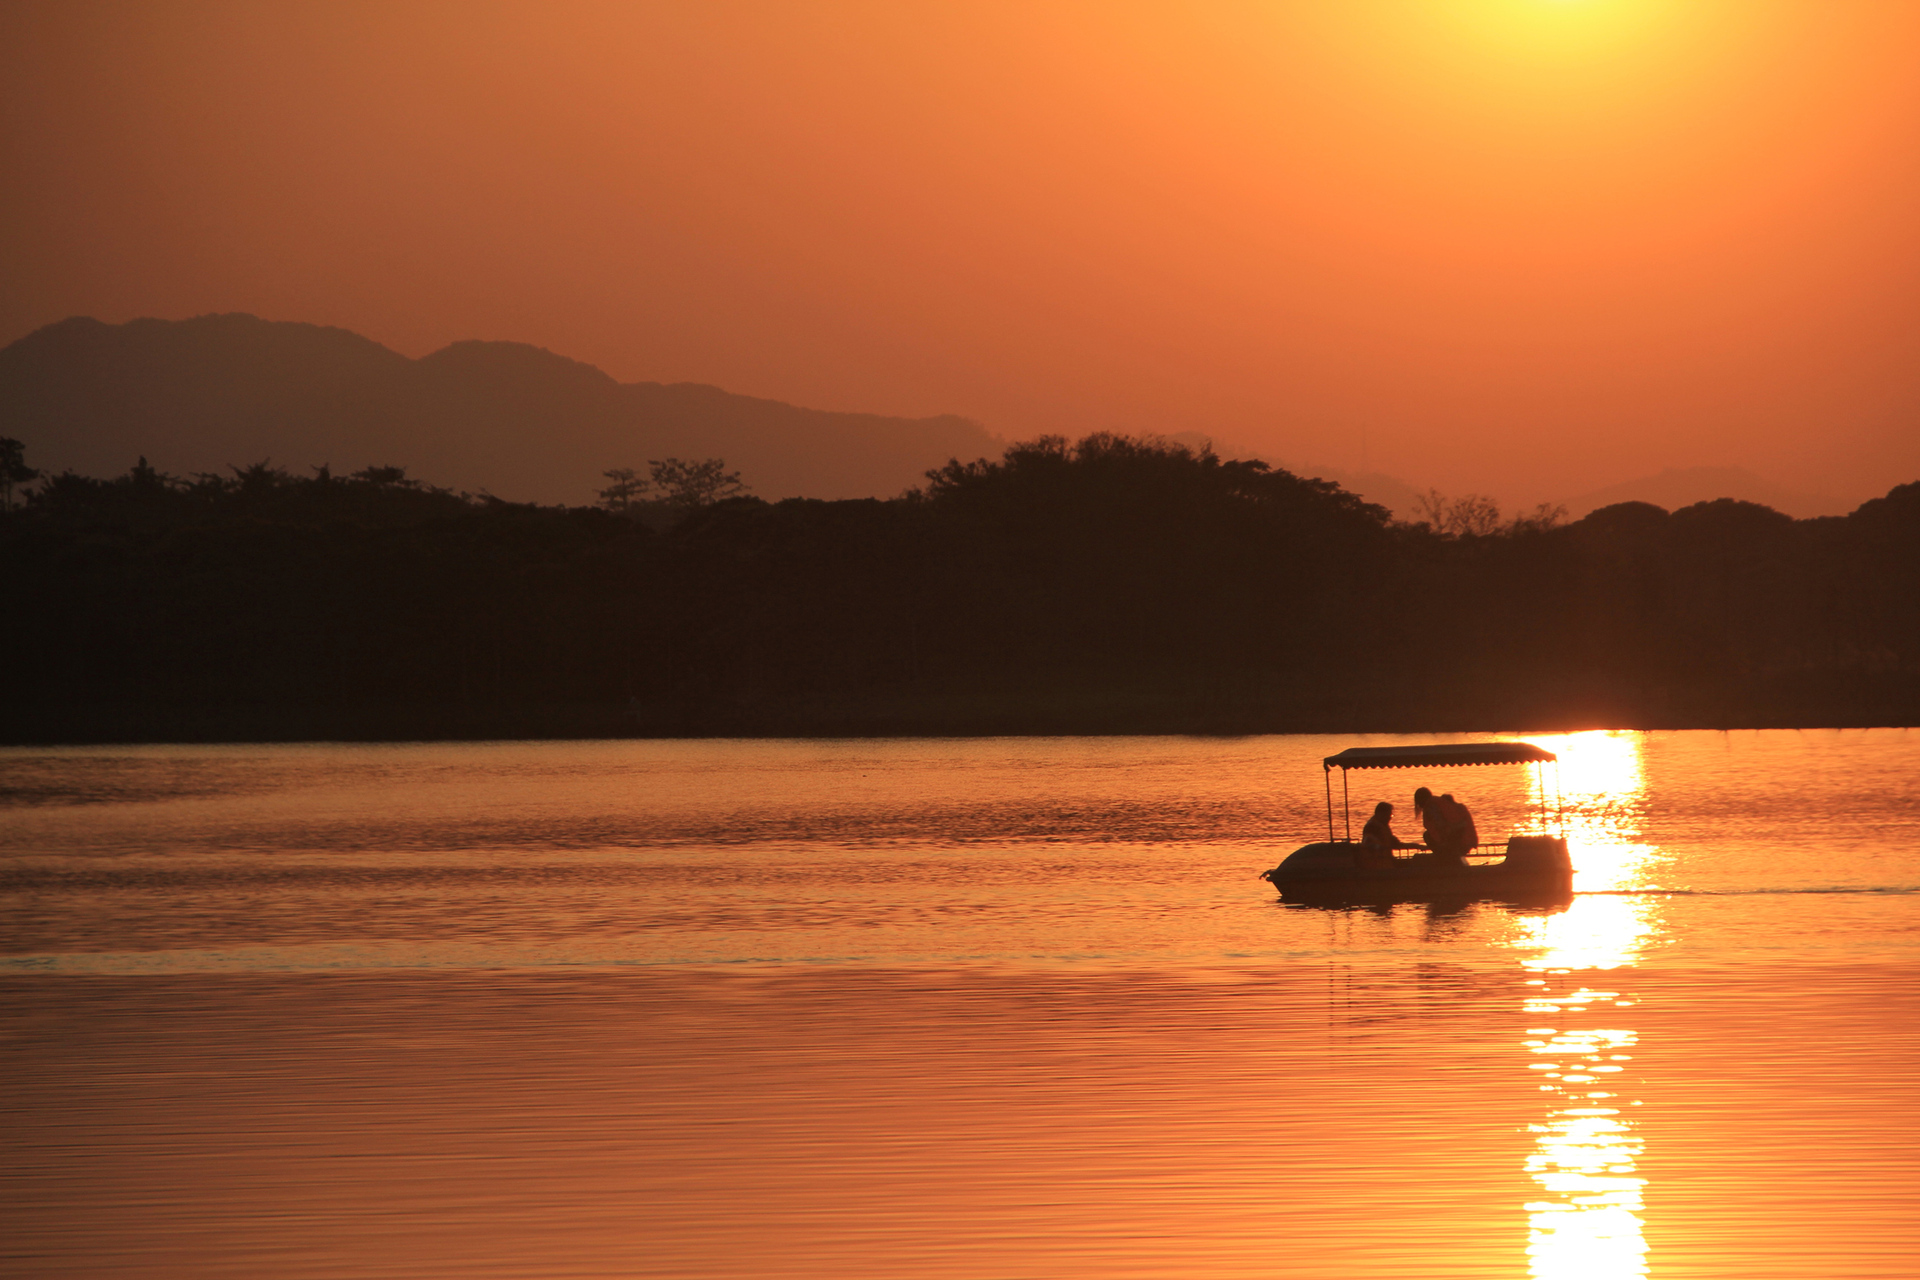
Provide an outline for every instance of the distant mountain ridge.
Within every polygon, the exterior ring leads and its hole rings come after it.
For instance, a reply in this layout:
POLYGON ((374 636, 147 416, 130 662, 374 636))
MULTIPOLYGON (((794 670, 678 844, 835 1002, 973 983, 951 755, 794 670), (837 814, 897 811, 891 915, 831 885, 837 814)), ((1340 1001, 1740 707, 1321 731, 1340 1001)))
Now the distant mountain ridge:
POLYGON ((521 342, 459 341, 415 361, 345 329, 228 313, 176 321, 141 319, 117 325, 82 316, 48 325, 0 350, 0 434, 23 440, 32 466, 103 476, 121 474, 139 457, 178 475, 266 460, 296 471, 324 464, 339 472, 393 464, 433 483, 523 502, 590 503, 603 471, 666 456, 724 458, 760 496, 837 498, 896 495, 948 459, 996 455, 1003 444, 978 424, 957 416, 910 418, 809 409, 696 384, 621 383, 597 368, 521 342))

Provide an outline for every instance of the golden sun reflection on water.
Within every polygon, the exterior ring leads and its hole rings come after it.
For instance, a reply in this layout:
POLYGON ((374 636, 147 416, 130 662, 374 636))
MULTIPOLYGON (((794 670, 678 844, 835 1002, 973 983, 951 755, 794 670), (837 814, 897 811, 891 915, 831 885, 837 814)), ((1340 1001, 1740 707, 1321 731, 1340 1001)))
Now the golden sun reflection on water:
POLYGON ((1511 943, 1531 973, 1526 1001, 1528 1073, 1549 1104, 1541 1123, 1528 1126, 1535 1139, 1525 1169, 1543 1195, 1528 1203, 1530 1273, 1537 1280, 1632 1280, 1649 1274, 1643 1223, 1645 1179, 1636 1175, 1643 1144, 1629 1115, 1639 1101, 1622 1097, 1618 1085, 1632 1059, 1637 1032, 1618 1025, 1635 1003, 1630 994, 1591 986, 1586 977, 1631 968, 1660 929, 1657 899, 1620 894, 1643 886, 1657 851, 1637 836, 1645 800, 1641 737, 1631 734, 1587 733, 1535 740, 1560 756, 1558 788, 1550 765, 1537 781, 1534 800, 1561 803, 1581 893, 1563 913, 1518 919, 1511 943))
POLYGON ((1558 754, 1558 764, 1544 766, 1532 778, 1533 801, 1549 809, 1558 806, 1574 856, 1577 889, 1589 892, 1641 887, 1655 850, 1638 839, 1645 801, 1642 735, 1604 731, 1527 739, 1558 754))

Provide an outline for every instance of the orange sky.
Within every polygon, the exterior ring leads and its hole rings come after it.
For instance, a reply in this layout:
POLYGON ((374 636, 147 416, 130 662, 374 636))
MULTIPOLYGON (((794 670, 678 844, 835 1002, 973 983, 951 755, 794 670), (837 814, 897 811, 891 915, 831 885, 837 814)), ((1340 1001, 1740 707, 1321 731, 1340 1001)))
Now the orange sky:
POLYGON ((73 313, 115 320, 232 310, 343 325, 415 356, 463 336, 524 340, 594 363, 621 379, 695 380, 817 407, 972 415, 1006 436, 1103 428, 1206 432, 1287 461, 1390 471, 1411 481, 1531 503, 1673 466, 1742 465, 1800 489, 1861 498, 1920 476, 1920 8, 1904 0, 1339 0, 1229 4, 758 3, 80 4, 0 7, 0 343, 73 313))

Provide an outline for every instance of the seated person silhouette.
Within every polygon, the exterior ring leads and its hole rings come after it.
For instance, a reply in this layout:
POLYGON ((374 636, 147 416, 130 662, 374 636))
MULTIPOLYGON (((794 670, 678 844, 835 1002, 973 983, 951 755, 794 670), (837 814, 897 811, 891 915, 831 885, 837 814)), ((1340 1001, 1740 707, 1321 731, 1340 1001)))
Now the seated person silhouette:
POLYGON ((1401 841, 1392 831, 1391 824, 1394 806, 1387 802, 1380 802, 1365 825, 1357 855, 1360 866, 1387 866, 1393 863, 1393 850, 1422 847, 1416 842, 1401 841))
POLYGON ((1477 832, 1467 807, 1447 795, 1436 797, 1428 788, 1422 787, 1415 792, 1414 803, 1423 820, 1424 843, 1434 854, 1439 865, 1448 868, 1465 868, 1464 855, 1477 844, 1477 832))
POLYGON ((1479 847, 1477 827, 1466 805, 1457 801, 1451 793, 1443 793, 1440 798, 1443 805, 1451 806, 1454 820, 1468 850, 1479 847))

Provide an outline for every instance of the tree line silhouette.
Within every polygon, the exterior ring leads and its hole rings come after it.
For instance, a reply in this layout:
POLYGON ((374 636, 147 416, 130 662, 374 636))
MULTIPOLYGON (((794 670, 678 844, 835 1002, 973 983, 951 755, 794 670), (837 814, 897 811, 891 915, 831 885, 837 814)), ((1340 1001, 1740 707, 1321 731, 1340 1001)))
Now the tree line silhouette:
POLYGON ((1920 717, 1920 484, 1907 484, 1843 517, 1801 521, 1732 499, 1668 511, 1626 502, 1567 525, 1550 509, 1510 521, 1432 495, 1431 520, 1406 524, 1334 484, 1164 441, 1104 434, 1015 444, 1000 459, 948 463, 898 500, 762 502, 717 460, 612 473, 600 508, 542 507, 444 491, 391 467, 300 476, 262 462, 221 475, 171 478, 141 462, 120 478, 32 477, 17 446, 3 457, 17 492, 0 514, 10 741, 578 735, 1346 731, 1914 724, 1920 717))

